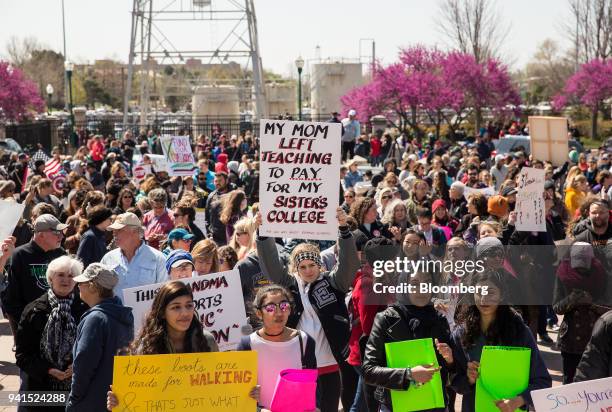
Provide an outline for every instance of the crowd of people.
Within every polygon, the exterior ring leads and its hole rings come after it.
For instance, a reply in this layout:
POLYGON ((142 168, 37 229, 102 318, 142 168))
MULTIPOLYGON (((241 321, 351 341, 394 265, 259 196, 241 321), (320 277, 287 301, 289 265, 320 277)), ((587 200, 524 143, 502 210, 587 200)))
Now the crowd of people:
POLYGON ((611 154, 603 149, 580 153, 570 151, 566 164, 554 165, 531 157, 524 147, 505 154, 495 154, 493 140, 526 131, 524 123, 491 124, 459 144, 429 136, 420 140, 390 133, 367 133, 352 110, 343 121, 335 113, 330 121, 342 123, 339 203, 336 213, 339 230, 336 242, 260 237, 259 143, 255 132, 226 136, 221 130, 191 138, 197 167, 192 176, 173 177, 156 169, 149 154, 161 154, 160 138, 152 130, 134 137, 129 131, 120 139, 94 135, 82 137, 83 145, 66 154, 54 147, 47 161, 22 153, 2 157, 0 169, 0 201, 23 203, 25 209, 11 237, 2 240, 0 260, 2 310, 11 327, 23 391, 69 391, 68 405, 57 410, 101 411, 121 404, 111 387, 114 355, 191 353, 219 351, 214 336, 202 326, 195 310, 192 292, 179 279, 237 269, 249 325, 237 349, 258 351, 258 380, 250 394, 262 409, 269 409, 279 371, 290 368, 318 369, 317 408, 323 411, 393 411, 390 390, 405 390, 428 382, 440 372, 444 392, 444 410, 454 411, 456 394, 462 395, 462 411, 474 411, 480 356, 486 345, 526 347, 531 351, 528 385, 524 392, 495 403, 501 412, 532 406, 531 391, 552 386, 552 380, 537 345, 538 340, 562 354, 563 384, 612 376, 612 220, 610 212, 612 193, 611 154), (546 232, 517 231, 517 177, 524 166, 545 170, 544 201, 546 232), (385 352, 386 343, 432 337, 438 364, 399 368, 388 367, 385 352), (377 261, 400 258, 416 261, 455 262, 468 259, 484 261, 484 271, 459 274, 451 270, 418 271, 410 276, 387 269, 382 277, 372 275, 377 261), (488 293, 463 296, 418 291, 371 300, 374 283, 394 284, 400 279, 412 284, 487 286, 488 293), (166 281, 155 297, 142 329, 135 328, 131 309, 122 303, 124 289, 166 281), (133 175, 135 165, 146 165, 149 173, 140 180, 133 175), (50 174, 47 166, 55 161, 60 166, 50 174), (559 332, 555 343, 548 332, 559 332), (520 294, 535 293, 529 301, 520 294))

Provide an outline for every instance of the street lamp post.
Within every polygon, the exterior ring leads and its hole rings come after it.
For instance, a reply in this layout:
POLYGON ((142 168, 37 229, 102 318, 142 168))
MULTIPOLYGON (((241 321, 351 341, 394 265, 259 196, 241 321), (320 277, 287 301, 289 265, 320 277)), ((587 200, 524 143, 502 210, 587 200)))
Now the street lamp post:
POLYGON ((54 89, 52 85, 50 84, 49 83, 46 87, 46 91, 48 99, 48 114, 50 115, 51 110, 51 106, 52 96, 54 92, 54 89))
POLYGON ((298 74, 298 120, 302 121, 302 85, 301 78, 302 70, 304 66, 304 61, 302 57, 301 56, 296 59, 295 63, 297 68, 298 74))
POLYGON ((69 61, 65 61, 65 69, 68 82, 69 98, 70 125, 69 132, 71 135, 74 127, 73 100, 72 89, 72 75, 74 68, 74 64, 69 61))

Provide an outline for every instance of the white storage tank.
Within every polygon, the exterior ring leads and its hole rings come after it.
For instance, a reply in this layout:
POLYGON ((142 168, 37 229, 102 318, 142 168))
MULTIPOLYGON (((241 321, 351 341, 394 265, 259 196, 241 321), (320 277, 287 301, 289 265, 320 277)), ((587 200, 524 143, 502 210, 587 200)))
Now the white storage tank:
POLYGON ((317 63, 312 65, 310 85, 312 113, 313 117, 320 116, 326 117, 335 111, 341 112, 342 107, 340 98, 349 91, 354 88, 362 85, 364 82, 361 63, 354 63, 335 62, 331 63, 317 63))
POLYGON ((265 85, 265 92, 268 118, 275 118, 281 114, 289 113, 293 114, 297 112, 297 85, 293 83, 269 83, 265 85))
POLYGON ((209 116, 230 117, 237 117, 240 115, 239 104, 239 91, 236 86, 226 85, 219 85, 217 86, 201 86, 194 89, 194 94, 192 98, 192 112, 194 124, 198 122, 201 118, 209 116))

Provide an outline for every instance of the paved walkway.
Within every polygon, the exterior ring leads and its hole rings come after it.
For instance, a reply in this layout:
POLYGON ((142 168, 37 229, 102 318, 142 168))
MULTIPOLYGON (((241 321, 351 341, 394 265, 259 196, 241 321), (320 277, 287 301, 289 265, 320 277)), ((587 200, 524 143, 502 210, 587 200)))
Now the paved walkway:
MULTIPOLYGON (((15 364, 15 357, 12 351, 13 341, 7 320, 0 320, 0 391, 17 391, 19 388, 19 371, 15 364)), ((562 363, 559 351, 554 351, 548 346, 539 345, 539 348, 552 376, 554 386, 561 385, 562 381, 562 363)), ((16 408, 0 406, 0 412, 16 411, 16 408)), ((461 406, 460 397, 458 397, 455 410, 460 411, 461 406)), ((551 338, 556 341, 556 333, 550 333, 551 338)))

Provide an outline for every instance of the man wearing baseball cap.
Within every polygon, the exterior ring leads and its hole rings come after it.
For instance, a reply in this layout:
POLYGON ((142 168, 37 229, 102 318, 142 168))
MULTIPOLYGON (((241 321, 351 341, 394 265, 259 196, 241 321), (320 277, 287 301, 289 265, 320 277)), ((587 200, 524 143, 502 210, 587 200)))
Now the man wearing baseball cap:
POLYGON ((354 150, 357 139, 360 137, 360 124, 356 117, 357 113, 354 109, 348 110, 348 117, 342 120, 342 125, 344 130, 342 134, 341 140, 342 144, 342 154, 341 161, 352 159, 354 156, 354 150))
POLYGON ((101 260, 101 263, 108 266, 118 274, 118 282, 114 292, 119 298, 123 298, 123 289, 163 282, 168 279, 165 267, 165 258, 162 253, 146 244, 143 239, 144 235, 144 229, 139 219, 135 214, 128 212, 117 216, 114 222, 106 229, 112 231, 117 248, 105 254, 101 260))
POLYGON ((67 225, 63 224, 54 216, 50 214, 43 214, 36 219, 33 224, 34 234, 31 241, 15 249, 11 255, 10 262, 7 266, 8 272, 8 285, 2 296, 3 307, 7 314, 12 328, 16 332, 18 323, 25 306, 38 298, 49 289, 46 274, 47 266, 52 260, 65 254, 64 250, 60 247, 67 225))
POLYGON ((123 306, 120 299, 114 295, 114 289, 119 281, 119 276, 109 267, 99 263, 92 263, 85 269, 81 275, 74 278, 78 286, 81 299, 91 307, 84 313, 77 328, 77 334, 73 352, 74 354, 72 384, 66 411, 99 411, 106 410, 106 395, 113 378, 113 360, 119 349, 125 348, 132 341, 134 333, 134 320, 131 308, 123 306))

